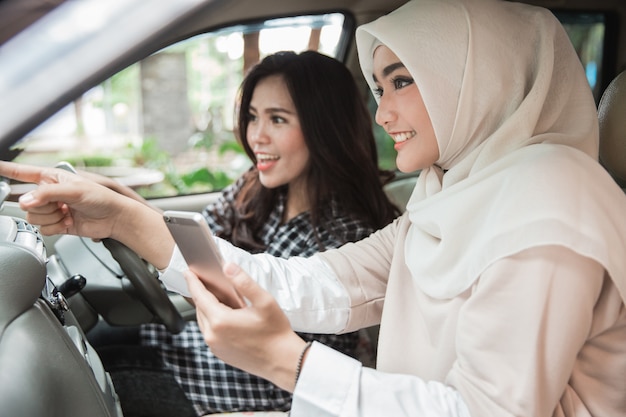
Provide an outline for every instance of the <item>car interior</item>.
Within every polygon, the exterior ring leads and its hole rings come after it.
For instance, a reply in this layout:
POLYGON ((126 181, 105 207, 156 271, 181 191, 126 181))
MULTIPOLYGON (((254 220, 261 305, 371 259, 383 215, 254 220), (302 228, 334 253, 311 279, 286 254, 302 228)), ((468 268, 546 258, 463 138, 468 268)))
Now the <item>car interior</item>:
MULTIPOLYGON (((193 308, 182 296, 166 292, 158 280, 158 272, 119 242, 108 240, 98 242, 73 236, 43 236, 34 225, 28 223, 17 202, 19 186, 3 180, 0 186, 0 403, 6 416, 59 416, 122 417, 123 413, 112 381, 86 335, 102 321, 111 326, 128 326, 152 322, 161 322, 174 334, 196 315, 193 308)), ((103 28, 74 45, 67 43, 69 51, 58 59, 35 49, 23 50, 30 45, 21 33, 46 22, 47 16, 74 2, 60 0, 48 1, 2 0, 0 4, 0 70, 0 99, 0 147, 4 160, 14 159, 13 146, 76 98, 133 64, 167 47, 208 32, 258 25, 269 20, 336 13, 345 15, 335 56, 346 63, 361 86, 365 97, 371 96, 360 72, 353 34, 358 25, 372 20, 404 4, 406 0, 324 0, 288 2, 277 0, 185 0, 173 6, 168 0, 154 2, 163 8, 149 20, 146 14, 158 7, 130 1, 115 12, 126 14, 115 18, 121 26, 116 31, 129 30, 132 35, 116 35, 103 28), (50 66, 43 70, 39 61, 24 59, 18 68, 9 69, 4 65, 18 55, 28 57, 32 54, 48 61, 50 66), (85 48, 101 48, 92 66, 79 65, 84 59, 85 48), (121 50, 105 45, 127 43, 121 50)), ((619 185, 626 189, 626 33, 626 4, 619 0, 530 0, 526 2, 550 8, 565 23, 602 20, 603 30, 601 68, 589 65, 600 120, 600 160, 619 185)), ((199 211, 219 195, 219 189, 181 195, 149 198, 150 203, 163 210, 199 211)), ((398 173, 394 181, 385 186, 389 198, 404 210, 416 177, 398 173)), ((377 328, 366 329, 363 335, 375 351, 377 328)), ((34 37, 41 41, 42 32, 34 37)))

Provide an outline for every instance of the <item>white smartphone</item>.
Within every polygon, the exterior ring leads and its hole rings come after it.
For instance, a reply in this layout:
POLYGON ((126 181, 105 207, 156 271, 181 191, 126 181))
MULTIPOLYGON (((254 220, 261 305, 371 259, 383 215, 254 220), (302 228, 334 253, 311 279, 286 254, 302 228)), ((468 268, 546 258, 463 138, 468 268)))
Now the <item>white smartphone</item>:
POLYGON ((239 308, 246 305, 244 299, 239 295, 228 277, 224 275, 222 270, 223 260, 204 217, 200 213, 194 212, 168 210, 163 213, 164 220, 180 251, 189 267, 202 281, 208 290, 212 292, 221 302, 234 308, 239 308))

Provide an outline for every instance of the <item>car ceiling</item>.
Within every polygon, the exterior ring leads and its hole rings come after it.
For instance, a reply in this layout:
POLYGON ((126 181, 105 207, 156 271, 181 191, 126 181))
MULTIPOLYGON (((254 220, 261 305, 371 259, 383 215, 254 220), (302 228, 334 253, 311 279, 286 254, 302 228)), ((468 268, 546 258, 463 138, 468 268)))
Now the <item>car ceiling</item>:
POLYGON ((0 3, 0 44, 5 42, 17 33, 66 0, 2 0, 0 3))
MULTIPOLYGON (((210 15, 198 14, 196 30, 210 26, 219 26, 238 21, 256 19, 278 15, 302 14, 304 8, 309 12, 316 12, 343 9, 352 11, 357 18, 357 22, 369 20, 370 16, 379 16, 404 4, 408 0, 301 0, 295 1, 273 0, 231 0, 222 3, 219 12, 210 15)), ((4 42, 55 7, 68 0, 0 0, 0 45, 4 42)), ((622 6, 618 0, 522 0, 521 1, 550 8, 574 8, 581 9, 588 8, 592 5, 599 8, 614 8, 622 6)))
MULTIPOLYGON (((267 16, 301 14, 304 1, 264 0, 245 0, 241 1, 230 1, 223 3, 219 13, 211 13, 210 15, 198 14, 197 25, 197 30, 201 30, 209 26, 220 26, 237 21, 258 19, 267 16)), ((0 0, 0 44, 5 42, 17 33, 51 10, 68 0, 0 0)), ((406 0, 314 0, 306 7, 308 12, 315 12, 331 10, 344 9, 353 11, 357 14, 366 16, 370 14, 379 15, 396 8, 403 4, 406 0)))

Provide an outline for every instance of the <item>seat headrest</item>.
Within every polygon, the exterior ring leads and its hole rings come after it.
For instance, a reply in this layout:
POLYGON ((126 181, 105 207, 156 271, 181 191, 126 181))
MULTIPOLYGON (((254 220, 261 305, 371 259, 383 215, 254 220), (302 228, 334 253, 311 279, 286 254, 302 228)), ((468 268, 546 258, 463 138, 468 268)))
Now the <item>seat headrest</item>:
POLYGON ((5 327, 19 316, 32 307, 41 294, 46 280, 46 264, 38 258, 28 249, 18 244, 4 242, 0 242, 0 341, 5 327))
POLYGON ((600 160, 603 165, 621 187, 626 187, 626 70, 618 75, 609 85, 604 92, 600 101, 598 109, 598 113, 600 130, 600 160))

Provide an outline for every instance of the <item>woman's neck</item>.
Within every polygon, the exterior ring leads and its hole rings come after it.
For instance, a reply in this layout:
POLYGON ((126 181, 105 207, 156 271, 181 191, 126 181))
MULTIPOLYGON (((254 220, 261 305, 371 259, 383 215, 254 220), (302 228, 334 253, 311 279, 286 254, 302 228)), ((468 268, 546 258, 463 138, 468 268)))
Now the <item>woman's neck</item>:
POLYGON ((287 195, 284 214, 283 215, 283 223, 286 223, 298 215, 311 209, 311 205, 306 190, 307 188, 303 184, 293 185, 295 184, 290 184, 287 195))

